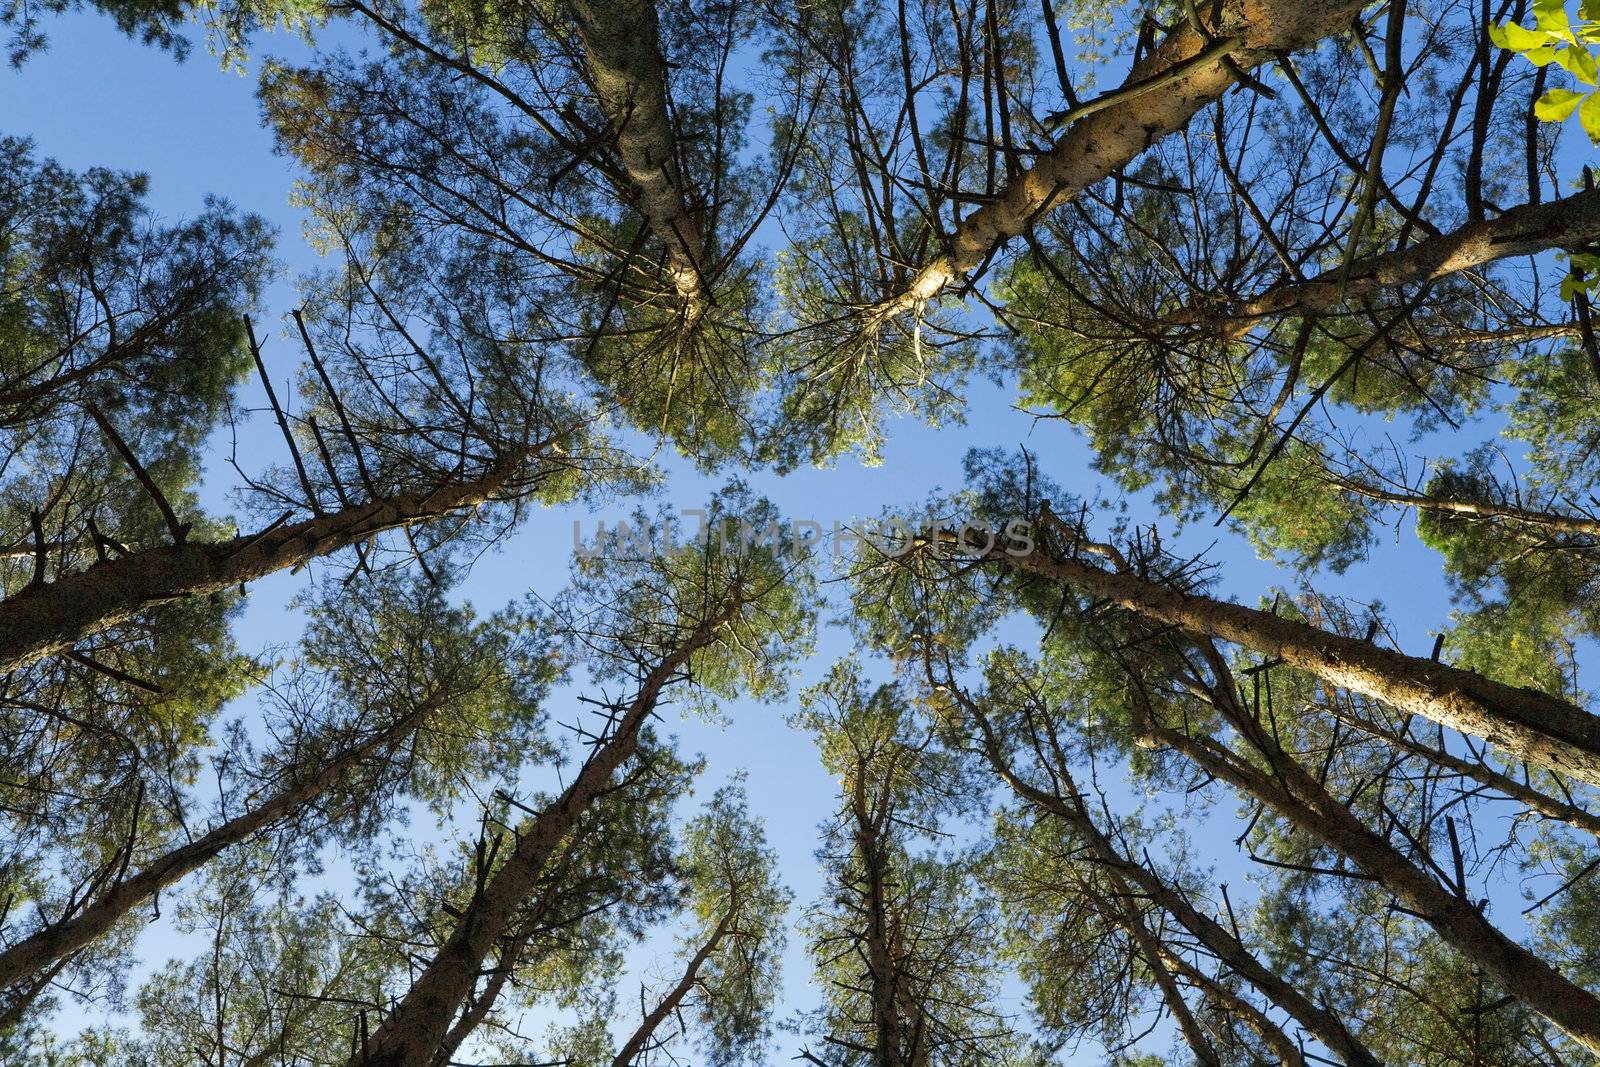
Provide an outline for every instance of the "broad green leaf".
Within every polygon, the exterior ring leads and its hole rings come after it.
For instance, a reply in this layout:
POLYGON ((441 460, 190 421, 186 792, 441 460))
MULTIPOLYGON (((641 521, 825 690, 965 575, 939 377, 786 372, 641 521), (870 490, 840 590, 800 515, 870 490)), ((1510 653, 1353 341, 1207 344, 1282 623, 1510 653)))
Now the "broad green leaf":
POLYGON ((1557 62, 1581 82, 1591 85, 1600 84, 1600 74, 1597 70, 1596 59, 1583 46, 1574 46, 1562 50, 1556 55, 1557 62))
POLYGON ((1592 22, 1600 19, 1600 0, 1580 0, 1580 16, 1583 20, 1592 22))
POLYGON ((1568 41, 1573 40, 1569 19, 1562 0, 1535 0, 1534 7, 1535 21, 1539 29, 1568 41))
POLYGON ((1592 143, 1600 144, 1600 94, 1590 94, 1579 108, 1579 117, 1584 131, 1592 143))
POLYGON ((1564 89, 1554 89, 1547 92, 1534 103, 1534 112, 1537 118, 1550 122, 1561 122, 1571 115, 1585 95, 1580 92, 1564 89))
POLYGON ((1514 22, 1508 22, 1500 26, 1490 25, 1489 32, 1490 40, 1499 47, 1520 53, 1524 53, 1545 44, 1549 39, 1549 34, 1528 29, 1514 22))
POLYGON ((1524 53, 1525 57, 1536 66, 1545 66, 1557 58, 1557 50, 1551 46, 1543 46, 1524 53))

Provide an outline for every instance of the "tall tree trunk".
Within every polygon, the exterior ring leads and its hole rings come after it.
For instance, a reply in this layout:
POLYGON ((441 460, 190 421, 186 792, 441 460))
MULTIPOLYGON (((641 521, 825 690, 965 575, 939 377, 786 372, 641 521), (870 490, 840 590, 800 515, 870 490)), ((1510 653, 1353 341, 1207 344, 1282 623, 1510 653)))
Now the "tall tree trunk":
POLYGON ((430 492, 399 494, 313 518, 218 542, 185 542, 135 551, 41 585, 30 586, 0 601, 0 673, 11 671, 43 657, 69 649, 75 642, 128 620, 160 604, 227 590, 282 570, 296 568, 329 553, 363 543, 380 534, 480 505, 494 499, 509 483, 527 454, 518 454, 503 459, 478 477, 444 485, 430 492))
POLYGON ((1600 816, 1575 804, 1550 795, 1495 769, 1481 760, 1464 758, 1448 751, 1441 746, 1430 746, 1417 739, 1376 725, 1363 718, 1331 709, 1340 720, 1362 731, 1523 804, 1545 818, 1562 822, 1600 839, 1600 816))
POLYGON ((857 824, 855 832, 856 847, 866 875, 866 959, 869 971, 868 980, 876 1034, 874 1056, 877 1067, 905 1067, 901 1048, 898 1006, 899 969, 889 947, 887 902, 878 824, 869 811, 865 798, 864 768, 857 767, 852 810, 857 824))
POLYGON ((458 1049, 482 1024, 492 1010, 515 968, 522 962, 522 955, 531 933, 519 937, 500 954, 484 988, 449 1029, 433 1059, 433 1067, 448 1067, 458 1049))
POLYGON ((1019 175, 991 202, 969 215, 943 242, 945 252, 919 269, 903 290, 879 302, 868 311, 868 322, 880 323, 938 297, 943 290, 981 265, 1010 239, 1027 231, 1041 216, 1119 170, 1159 140, 1183 128, 1193 116, 1239 82, 1237 71, 1246 71, 1272 59, 1278 53, 1299 49, 1344 29, 1364 5, 1363 0, 1246 0, 1226 3, 1208 41, 1183 21, 1151 54, 1132 69, 1119 91, 1080 107, 1083 117, 1065 116, 1071 127, 1033 167, 1019 175))
POLYGON ((1317 779, 1278 745, 1269 732, 1238 706, 1226 684, 1216 686, 1212 703, 1267 763, 1267 772, 1242 759, 1217 742, 1154 723, 1137 678, 1130 688, 1146 744, 1170 746, 1211 774, 1267 806, 1356 864, 1430 927, 1438 936, 1532 1009, 1545 1017, 1590 1051, 1600 1055, 1600 998, 1574 983, 1494 926, 1473 902, 1444 888, 1434 876, 1410 860, 1324 789, 1317 779))
POLYGON ((645 1017, 614 1058, 611 1067, 629 1067, 644 1049, 662 1023, 677 1010, 696 983, 699 971, 730 930, 737 908, 731 901, 730 906, 711 933, 688 962, 680 979, 645 1017))
POLYGON ((601 108, 609 121, 620 161, 634 189, 634 204, 654 236, 666 246, 669 270, 678 295, 695 318, 710 301, 703 275, 705 250, 701 231, 689 208, 690 196, 680 170, 671 125, 657 11, 653 0, 572 0, 572 8, 586 54, 590 75, 601 108))
POLYGON ((1366 695, 1450 728, 1483 739, 1515 757, 1600 787, 1600 718, 1571 703, 1537 690, 1510 686, 1430 659, 1410 656, 1257 609, 1204 596, 1186 594, 1126 571, 1109 571, 1074 558, 1054 559, 1037 549, 1025 556, 1012 556, 997 548, 988 557, 1014 569, 1070 587, 1120 606, 1148 620, 1251 649, 1313 675, 1331 685, 1366 695))
POLYGON ((1234 339, 1244 336, 1261 318, 1295 312, 1321 312, 1338 304, 1402 285, 1437 279, 1496 260, 1587 244, 1600 236, 1600 191, 1587 191, 1557 201, 1514 208, 1492 219, 1471 222, 1452 232, 1431 237, 1405 249, 1378 255, 1353 263, 1347 279, 1342 268, 1299 282, 1282 284, 1219 312, 1200 307, 1186 307, 1159 321, 1166 325, 1203 325, 1234 339))
MULTIPOLYGON (((1222 1067, 1222 1061, 1182 995, 1173 974, 1166 965, 1159 940, 1148 927, 1127 896, 1125 884, 1119 887, 1124 895, 1121 901, 1097 898, 1096 905, 1127 932, 1145 961, 1169 1011, 1173 1016, 1185 1041, 1202 1067, 1222 1067)), ((1113 877, 1113 886, 1121 881, 1113 877)))
POLYGON ((1133 887, 1170 915, 1220 961, 1251 984, 1351 1067, 1382 1067, 1381 1062, 1354 1037, 1335 1014, 1315 1004, 1296 987, 1259 960, 1231 930, 1193 906, 1188 897, 1151 870, 1125 856, 1101 830, 1079 799, 1076 784, 1062 765, 1052 771, 1060 778, 1070 797, 1041 789, 1022 780, 1004 757, 986 717, 964 693, 950 686, 982 730, 985 758, 1018 797, 1063 821, 1084 841, 1107 874, 1133 887))
MULTIPOLYGON (((1461 516, 1470 519, 1508 519, 1560 533, 1583 536, 1600 537, 1600 521, 1585 516, 1543 511, 1489 501, 1460 498, 1446 498, 1390 491, 1342 477, 1332 477, 1333 485, 1351 495, 1383 503, 1389 503, 1420 510, 1461 516)), ((1599 189, 1591 195, 1600 200, 1599 189)))
POLYGON ((187 845, 170 850, 132 877, 115 883, 75 916, 55 923, 0 952, 0 990, 21 982, 58 960, 64 959, 102 936, 138 905, 257 832, 297 812, 323 794, 356 765, 407 736, 436 712, 442 702, 430 699, 375 736, 319 767, 311 777, 284 789, 253 809, 225 822, 187 845))
POLYGON ((610 787, 615 772, 637 752, 640 730, 654 711, 662 689, 697 650, 711 643, 739 606, 735 603, 717 615, 700 623, 685 643, 668 655, 642 679, 638 692, 619 717, 610 736, 594 749, 577 776, 560 796, 517 832, 515 849, 468 906, 449 937, 350 1063, 350 1067, 428 1067, 446 1037, 458 1010, 466 1002, 481 975, 483 963, 533 889, 548 860, 588 807, 610 787))
POLYGON ((498 952, 495 965, 483 988, 454 1022, 434 1057, 433 1067, 449 1067, 456 1051, 486 1019, 517 968, 527 962, 526 951, 534 939, 551 933, 572 920, 549 921, 552 912, 560 897, 563 872, 571 870, 572 851, 576 846, 575 838, 563 853, 561 865, 546 882, 547 888, 531 908, 520 932, 514 935, 498 952))
POLYGON ((1160 950, 1163 964, 1173 973, 1196 988, 1223 1011, 1240 1017, 1267 1045, 1282 1067, 1306 1067, 1306 1062, 1299 1048, 1282 1029, 1253 1004, 1201 972, 1163 945, 1160 950))

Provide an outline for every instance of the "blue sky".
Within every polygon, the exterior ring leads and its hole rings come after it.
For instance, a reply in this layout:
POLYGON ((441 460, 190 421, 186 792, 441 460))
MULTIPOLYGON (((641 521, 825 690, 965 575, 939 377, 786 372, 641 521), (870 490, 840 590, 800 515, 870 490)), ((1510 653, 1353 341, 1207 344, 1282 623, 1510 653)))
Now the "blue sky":
MULTIPOLYGON (((273 154, 270 136, 260 125, 252 78, 221 70, 201 46, 185 64, 121 37, 106 19, 72 16, 51 22, 52 48, 19 70, 0 71, 0 132, 33 137, 39 153, 76 169, 97 165, 149 173, 152 206, 169 219, 196 214, 206 194, 220 195, 277 223, 285 277, 269 292, 258 329, 271 336, 266 359, 280 381, 293 373, 297 349, 284 333, 287 312, 297 304, 293 276, 323 265, 301 238, 299 217, 287 200, 295 176, 291 161, 273 154)), ((1036 423, 1011 407, 1010 390, 978 382, 965 426, 936 431, 905 419, 893 424, 881 467, 865 468, 848 459, 830 471, 803 470, 782 478, 755 472, 747 479, 791 516, 814 519, 826 526, 960 484, 962 455, 970 446, 1030 447, 1046 473, 1073 490, 1094 485, 1089 454, 1078 436, 1058 423, 1036 423)), ((766 820, 769 837, 783 857, 783 874, 802 905, 817 896, 816 825, 831 811, 833 783, 820 770, 807 738, 784 724, 787 708, 734 703, 723 728, 689 720, 675 726, 687 750, 705 752, 710 766, 699 792, 705 797, 735 771, 746 771, 753 806, 766 820)), ((1374 562, 1354 567, 1333 590, 1355 600, 1383 600, 1405 651, 1425 655, 1450 608, 1437 559, 1415 543, 1407 525, 1374 562)), ((474 569, 462 592, 487 612, 527 590, 550 595, 564 583, 575 519, 589 532, 598 516, 614 520, 632 504, 621 502, 595 516, 570 509, 538 515, 474 569)), ((1172 543, 1194 552, 1211 545, 1226 594, 1252 601, 1274 583, 1292 583, 1293 577, 1260 560, 1238 536, 1203 525, 1172 543)), ((285 606, 301 580, 281 575, 254 588, 238 636, 247 649, 293 641, 301 622, 285 606)), ((696 507, 718 483, 670 460, 666 500, 674 507, 696 507)), ((218 510, 229 509, 226 491, 233 482, 222 437, 207 472, 206 499, 218 510)), ((826 627, 805 680, 815 680, 852 642, 838 627, 826 627)), ((1197 826, 1192 833, 1201 852, 1232 857, 1230 820, 1223 812, 1214 826, 1197 826)), ((797 940, 790 952, 788 1009, 810 1007, 814 1000, 797 940)), ((243 428, 241 456, 246 463, 269 461, 275 431, 258 421, 243 428)), ((169 929, 157 927, 141 943, 144 956, 156 962, 182 947, 169 929)), ((304 53, 297 41, 277 34, 260 41, 260 50, 292 56, 304 53)), ((1132 500, 1132 513, 1143 520, 1155 517, 1146 501, 1132 500)), ((73 1008, 62 1019, 66 1027, 96 1016, 73 1008)), ((1218 875, 1240 883, 1244 872, 1225 866, 1218 875)), ((620 990, 623 1005, 635 1003, 635 989, 620 990)), ((1087 1054, 1070 1062, 1103 1063, 1101 1055, 1087 1054)), ((1480 428, 1463 445, 1475 444, 1488 433, 1480 428)))

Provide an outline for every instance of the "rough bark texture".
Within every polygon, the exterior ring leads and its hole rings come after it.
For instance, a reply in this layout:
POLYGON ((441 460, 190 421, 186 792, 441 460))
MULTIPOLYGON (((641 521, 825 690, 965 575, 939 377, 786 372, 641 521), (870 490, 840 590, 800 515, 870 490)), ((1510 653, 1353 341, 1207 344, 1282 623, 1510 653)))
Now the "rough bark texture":
POLYGON ((139 904, 262 829, 298 811, 332 787, 349 769, 408 734, 437 709, 438 704, 424 704, 373 738, 321 766, 310 778, 284 789, 255 808, 228 821, 186 845, 168 851, 132 877, 115 883, 75 917, 49 926, 0 952, 0 990, 21 982, 58 960, 64 959, 99 938, 139 904))
POLYGON ((1306 769, 1281 750, 1266 733, 1235 713, 1229 717, 1266 759, 1273 773, 1267 774, 1233 756, 1217 743, 1168 728, 1150 727, 1149 739, 1185 754, 1200 767, 1271 808, 1356 864, 1426 923, 1448 944, 1510 992, 1592 1052, 1600 1053, 1600 999, 1570 981, 1530 951, 1504 934, 1469 900, 1445 889, 1432 875, 1411 861, 1329 794, 1306 769))
POLYGON ((620 161, 634 189, 634 204, 657 239, 666 246, 669 270, 679 297, 697 309, 709 302, 702 275, 704 248, 701 232, 689 209, 689 200, 678 165, 669 112, 657 12, 652 0, 573 0, 572 6, 599 104, 610 123, 620 161))
POLYGON ((444 486, 428 493, 402 494, 222 542, 187 542, 136 551, 42 585, 28 587, 0 602, 0 673, 17 669, 162 604, 223 591, 366 541, 376 535, 483 504, 496 496, 512 477, 518 463, 504 461, 478 478, 444 486))
POLYGON ((1472 222, 1450 233, 1433 236, 1405 249, 1379 255, 1354 263, 1346 279, 1339 268, 1302 282, 1280 285, 1234 306, 1217 309, 1188 308, 1163 321, 1170 325, 1190 324, 1207 326, 1233 338, 1243 337, 1261 318, 1294 312, 1317 313, 1352 299, 1404 285, 1438 279, 1500 259, 1587 244, 1600 237, 1600 190, 1577 193, 1560 201, 1516 207, 1495 218, 1472 222))
POLYGON ((921 268, 902 291, 872 307, 868 318, 879 323, 937 297, 945 288, 975 269, 1010 239, 1027 231, 1039 217, 1124 167, 1157 141, 1183 128, 1191 117, 1237 83, 1236 69, 1246 71, 1272 59, 1276 53, 1300 49, 1346 28, 1365 0, 1229 0, 1212 36, 1237 42, 1231 49, 1208 48, 1208 43, 1185 22, 1131 71, 1120 91, 1128 97, 1075 121, 1068 113, 1069 129, 1033 168, 1019 175, 992 201, 970 215, 946 238, 944 253, 921 268), (1155 87, 1139 92, 1139 83, 1162 78, 1155 87))
POLYGON ((1537 690, 1511 686, 1425 658, 1409 656, 1258 609, 1201 596, 1189 595, 1129 573, 1112 572, 1074 559, 1053 559, 1039 551, 1018 558, 996 551, 991 557, 1019 570, 1072 587, 1125 608, 1145 618, 1255 650, 1322 679, 1330 685, 1361 693, 1494 745, 1510 755, 1600 787, 1600 718, 1566 701, 1537 690))
POLYGON ((350 1061, 350 1067, 428 1067, 450 1031, 452 1022, 483 974, 483 964, 538 881, 546 863, 589 806, 611 786, 614 774, 638 749, 639 732, 655 708, 662 689, 697 649, 709 644, 735 609, 731 608, 721 616, 703 622, 682 646, 663 659, 644 679, 607 740, 598 746, 566 790, 518 833, 514 850, 465 911, 451 934, 366 1044, 350 1061))

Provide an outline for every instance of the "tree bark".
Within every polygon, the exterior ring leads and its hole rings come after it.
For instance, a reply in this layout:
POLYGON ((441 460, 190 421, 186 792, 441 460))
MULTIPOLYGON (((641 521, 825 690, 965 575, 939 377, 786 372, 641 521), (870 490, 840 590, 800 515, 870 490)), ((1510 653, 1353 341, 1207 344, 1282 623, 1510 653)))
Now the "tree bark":
POLYGON ((1353 264, 1347 279, 1339 268, 1301 282, 1278 285, 1254 297, 1220 310, 1188 306, 1161 321, 1166 325, 1200 325, 1231 339, 1241 338, 1262 318, 1290 313, 1319 313, 1344 302, 1403 285, 1434 280, 1501 259, 1587 244, 1600 236, 1600 192, 1580 192, 1562 200, 1513 208, 1493 219, 1474 221, 1452 232, 1431 237, 1404 249, 1374 256, 1353 264))
POLYGON ((1164 945, 1160 950, 1163 964, 1175 975, 1199 989, 1204 996, 1213 1001, 1224 1011, 1239 1016, 1267 1045, 1278 1059, 1281 1067, 1306 1067, 1306 1062, 1300 1050, 1283 1030, 1253 1004, 1193 967, 1164 945))
POLYGON ((700 228, 688 208, 690 199, 678 163, 671 126, 657 12, 653 0, 572 0, 572 8, 585 51, 591 79, 601 108, 609 121, 620 160, 634 191, 634 205, 656 238, 666 246, 669 271, 679 297, 695 316, 710 300, 703 278, 704 246, 700 228))
POLYGON ((368 541, 380 534, 490 502, 507 486, 526 455, 506 458, 476 478, 444 485, 430 492, 399 494, 325 515, 218 542, 185 542, 136 551, 42 585, 27 587, 0 602, 0 675, 71 647, 75 642, 126 621, 154 606, 230 589, 285 569, 296 568, 324 555, 368 541))
POLYGON ((889 947, 887 904, 883 873, 883 856, 879 838, 879 822, 868 809, 865 788, 865 767, 858 764, 853 785, 852 813, 856 821, 856 847, 866 873, 866 956, 876 1039, 874 1057, 877 1067, 905 1067, 900 1046, 899 1003, 899 969, 889 947))
MULTIPOLYGON (((984 738, 984 756, 1017 796, 1067 823, 1088 846, 1108 874, 1130 884, 1189 931, 1217 959, 1249 982, 1351 1067, 1383 1067, 1380 1061, 1356 1039, 1336 1015, 1316 1004, 1262 962, 1227 927, 1194 907, 1187 897, 1144 866, 1128 859, 1098 827, 1081 802, 1040 789, 1021 779, 1003 756, 986 717, 962 694, 951 686, 978 724, 984 738)), ((1076 798, 1076 786, 1069 775, 1063 783, 1076 798)))
POLYGON ((1498 929, 1470 900, 1446 890, 1432 875, 1407 858, 1324 789, 1312 774, 1279 747, 1268 733, 1233 704, 1231 694, 1218 690, 1214 704, 1268 764, 1270 775, 1251 765, 1214 741, 1147 721, 1141 725, 1148 743, 1170 747, 1184 755, 1202 769, 1272 809, 1357 865, 1430 927, 1441 938, 1533 1010, 1544 1016, 1591 1052, 1600 1053, 1600 998, 1580 987, 1498 929))
MULTIPOLYGON (((1600 521, 1582 516, 1536 510, 1513 505, 1468 499, 1431 497, 1426 495, 1395 492, 1336 476, 1331 479, 1336 487, 1353 495, 1378 502, 1394 504, 1415 509, 1463 516, 1470 519, 1508 519, 1566 534, 1600 537, 1600 521)), ((1600 197, 1599 190, 1593 195, 1600 197)))
POLYGON ((988 557, 1021 571, 1113 603, 1147 619, 1245 647, 1318 677, 1330 685, 1360 693, 1495 745, 1515 757, 1600 787, 1600 718, 1569 702, 1534 689, 1515 687, 1425 658, 1409 656, 1254 608, 1181 592, 1129 572, 1112 572, 1073 558, 1053 559, 1037 549, 1026 556, 1012 556, 997 548, 988 557))
POLYGON ((737 908, 731 905, 706 940, 691 958, 679 980, 643 1020, 613 1059, 612 1067, 629 1067, 643 1050, 663 1021, 677 1009, 694 986, 700 969, 715 950, 729 931, 737 908))
POLYGON ((93 942, 144 901, 262 829, 293 814, 320 796, 351 768, 410 733, 439 709, 440 701, 427 701, 374 737, 320 767, 312 777, 280 791, 254 809, 229 820, 194 841, 165 853, 133 877, 115 883, 75 917, 53 924, 0 952, 0 989, 11 987, 93 942))
MULTIPOLYGON (((1101 899, 1097 905, 1111 913, 1112 919, 1124 928, 1143 957, 1168 1009, 1176 1021, 1185 1041, 1202 1067, 1223 1067, 1220 1058, 1186 1002, 1163 958, 1163 949, 1156 936, 1133 909, 1131 903, 1123 905, 1101 899)), ((1125 883, 1120 889, 1126 892, 1125 883)), ((1121 880, 1113 878, 1113 884, 1121 880)))
POLYGON ((1027 231, 1043 215, 1127 165, 1155 142, 1183 128, 1191 117, 1238 83, 1237 71, 1252 69, 1282 52, 1297 50, 1344 29, 1364 5, 1363 0, 1244 0, 1225 4, 1221 18, 1212 28, 1212 39, 1235 42, 1220 49, 1184 22, 1130 72, 1113 102, 1110 97, 1084 105, 1094 111, 1076 119, 1070 110, 1063 119, 1071 126, 1033 168, 1022 173, 992 201, 970 215, 944 241, 945 252, 919 269, 902 291, 875 304, 867 313, 868 324, 879 324, 938 297, 943 290, 980 266, 1010 239, 1027 231))
POLYGON ((735 604, 697 626, 689 638, 648 673, 617 722, 611 736, 595 748, 577 776, 560 796, 517 832, 514 851, 470 904, 447 940, 367 1042, 349 1061, 350 1067, 428 1067, 451 1028, 451 1022, 481 976, 483 963, 514 917, 517 908, 533 890, 546 863, 586 809, 609 788, 615 771, 637 752, 640 729, 653 712, 663 688, 697 650, 709 644, 739 606, 735 604))

